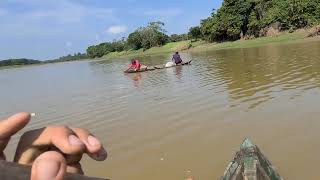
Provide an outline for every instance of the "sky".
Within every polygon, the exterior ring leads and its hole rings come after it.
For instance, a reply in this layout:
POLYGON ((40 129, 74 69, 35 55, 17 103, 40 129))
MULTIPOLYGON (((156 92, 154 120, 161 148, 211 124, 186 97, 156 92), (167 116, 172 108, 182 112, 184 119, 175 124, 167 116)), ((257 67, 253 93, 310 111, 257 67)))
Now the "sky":
POLYGON ((159 0, 155 1, 147 0, 0 0, 0 59, 17 58, 29 58, 42 60, 53 59, 61 56, 78 52, 85 52, 88 46, 125 37, 139 27, 144 26, 149 22, 159 20, 164 22, 168 34, 181 33, 186 33, 190 27, 199 25, 201 19, 208 17, 213 9, 217 9, 221 6, 222 0, 159 0))

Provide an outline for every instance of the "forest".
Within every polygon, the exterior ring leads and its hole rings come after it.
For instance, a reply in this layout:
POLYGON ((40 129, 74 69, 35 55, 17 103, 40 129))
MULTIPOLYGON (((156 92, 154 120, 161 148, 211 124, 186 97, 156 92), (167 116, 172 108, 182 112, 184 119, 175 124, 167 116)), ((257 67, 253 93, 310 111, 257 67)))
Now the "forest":
POLYGON ((320 23, 320 0, 224 0, 221 7, 216 10, 214 9, 209 17, 200 21, 199 26, 191 27, 187 34, 174 34, 170 36, 166 34, 165 25, 163 22, 150 22, 147 26, 138 28, 127 37, 120 40, 115 40, 112 42, 107 42, 91 46, 87 50, 87 55, 91 58, 101 57, 112 52, 117 52, 142 49, 146 50, 153 47, 157 47, 165 45, 166 43, 187 40, 203 40, 209 42, 215 42, 234 41, 242 38, 249 39, 266 36, 269 36, 270 32, 274 32, 286 31, 293 32, 297 29, 315 26, 320 23))
POLYGON ((200 29, 202 38, 207 41, 212 42, 230 41, 237 40, 241 38, 252 38, 256 37, 267 36, 268 31, 271 28, 277 31, 283 31, 288 30, 292 32, 297 29, 314 26, 320 23, 320 0, 224 0, 224 1, 220 9, 213 11, 210 17, 201 21, 200 29))

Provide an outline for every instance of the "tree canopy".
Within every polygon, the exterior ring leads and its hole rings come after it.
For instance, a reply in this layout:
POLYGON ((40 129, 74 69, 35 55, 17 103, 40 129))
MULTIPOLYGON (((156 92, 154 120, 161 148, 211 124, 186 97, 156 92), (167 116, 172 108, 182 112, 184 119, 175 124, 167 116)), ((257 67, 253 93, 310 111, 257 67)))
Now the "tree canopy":
POLYGON ((169 41, 171 42, 175 42, 184 41, 189 39, 188 34, 173 34, 169 37, 169 41))
MULTIPOLYGON (((127 39, 123 38, 121 41, 106 42, 88 47, 87 52, 88 56, 92 58, 101 57, 108 54, 112 52, 117 52, 130 49, 137 50, 143 48, 144 50, 149 49, 153 47, 161 46, 170 41, 171 41, 171 39, 167 34, 166 36, 166 31, 164 28, 165 23, 158 21, 156 22, 150 22, 147 26, 138 28, 134 32, 130 33, 127 39)), ((182 39, 182 34, 181 37, 179 35, 179 39, 182 39)))
POLYGON ((195 26, 197 27, 192 27, 189 29, 189 33, 188 34, 191 39, 195 39, 196 40, 202 37, 201 30, 199 26, 195 26))
POLYGON ((277 27, 281 30, 296 29, 314 25, 320 23, 320 4, 319 0, 224 0, 224 1, 220 9, 213 11, 210 17, 201 21, 201 25, 200 27, 203 38, 208 41, 215 41, 236 40, 243 36, 261 36, 261 30, 269 27, 276 23, 280 25, 277 27))

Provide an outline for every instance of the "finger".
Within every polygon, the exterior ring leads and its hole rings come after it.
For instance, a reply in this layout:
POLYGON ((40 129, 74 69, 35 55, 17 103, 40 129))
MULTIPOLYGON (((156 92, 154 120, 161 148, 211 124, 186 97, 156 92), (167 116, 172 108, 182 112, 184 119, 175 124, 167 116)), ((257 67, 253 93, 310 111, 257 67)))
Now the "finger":
POLYGON ((49 150, 54 147, 58 148, 62 153, 70 155, 74 155, 81 154, 85 152, 85 146, 83 142, 78 138, 72 130, 67 127, 61 126, 53 126, 36 130, 30 131, 24 134, 20 139, 15 156, 14 161, 23 164, 28 164, 33 162, 33 158, 37 155, 37 151, 43 152, 49 150))
POLYGON ((53 151, 49 151, 39 156, 33 164, 32 166, 31 175, 31 180, 63 180, 66 173, 66 169, 67 167, 66 162, 64 158, 60 153, 53 151))
POLYGON ((19 113, 10 117, 7 119, 0 122, 0 152, 2 152, 5 148, 11 136, 18 132, 20 130, 25 127, 30 120, 30 114, 28 113, 22 112, 24 113, 19 113))
MULTIPOLYGON (((66 154, 62 152, 56 147, 50 147, 50 151, 55 151, 61 154, 63 154, 64 157, 67 163, 67 165, 74 164, 76 164, 80 162, 82 158, 83 154, 84 153, 76 154, 66 154)), ((26 153, 25 151, 24 154, 26 153)), ((42 151, 41 153, 43 153, 42 151)))
POLYGON ((69 165, 67 167, 67 172, 70 173, 82 174, 83 176, 84 173, 82 167, 80 163, 75 163, 77 164, 69 165))
POLYGON ((98 161, 102 161, 106 159, 107 157, 107 153, 99 139, 98 139, 95 137, 88 131, 84 129, 76 128, 72 128, 72 129, 75 133, 86 146, 86 153, 92 158, 98 161))
POLYGON ((76 128, 72 128, 73 131, 86 146, 87 151, 91 153, 96 153, 101 149, 102 145, 100 141, 92 135, 91 136, 90 132, 84 129, 76 128))

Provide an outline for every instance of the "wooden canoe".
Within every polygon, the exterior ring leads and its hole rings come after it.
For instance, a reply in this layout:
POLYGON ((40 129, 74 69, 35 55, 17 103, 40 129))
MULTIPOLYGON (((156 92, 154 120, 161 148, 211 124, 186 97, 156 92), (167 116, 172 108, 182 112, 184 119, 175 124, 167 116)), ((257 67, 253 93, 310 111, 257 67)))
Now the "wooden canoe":
POLYGON ((221 180, 283 180, 272 165, 270 161, 264 156, 257 146, 252 143, 248 138, 242 144, 239 152, 237 152, 233 160, 229 164, 224 173, 223 177, 221 177, 221 180))
MULTIPOLYGON (((152 66, 144 66, 139 69, 141 70, 136 71, 133 69, 129 69, 123 72, 126 73, 136 73, 141 72, 152 71, 158 69, 163 69, 168 68, 164 66, 166 65, 164 64, 160 65, 152 66)), ((171 66, 173 67, 187 65, 191 65, 192 60, 191 60, 187 62, 184 62, 181 64, 175 66, 171 66)), ((169 68, 171 68, 171 67, 167 67, 169 68)))
MULTIPOLYGON (((31 167, 29 166, 17 165, 19 164, 3 161, 4 160, 0 160, 0 179, 3 180, 30 180, 31 172, 31 167)), ((78 174, 69 174, 69 173, 65 176, 65 180, 105 180, 107 179, 96 178, 83 176, 78 174)))

